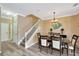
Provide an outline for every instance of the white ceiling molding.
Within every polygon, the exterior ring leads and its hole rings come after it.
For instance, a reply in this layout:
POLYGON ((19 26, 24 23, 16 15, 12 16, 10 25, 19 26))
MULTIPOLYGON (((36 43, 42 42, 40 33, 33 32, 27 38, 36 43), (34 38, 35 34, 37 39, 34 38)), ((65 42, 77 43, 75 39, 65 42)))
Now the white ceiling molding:
POLYGON ((56 17, 57 18, 63 17, 72 16, 79 14, 79 10, 78 12, 72 13, 73 14, 64 15, 56 17))

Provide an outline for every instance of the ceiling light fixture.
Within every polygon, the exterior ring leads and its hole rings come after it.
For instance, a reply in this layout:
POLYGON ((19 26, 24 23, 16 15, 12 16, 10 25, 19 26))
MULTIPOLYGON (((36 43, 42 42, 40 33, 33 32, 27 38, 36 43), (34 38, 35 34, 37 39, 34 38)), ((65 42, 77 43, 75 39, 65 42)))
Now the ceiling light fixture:
POLYGON ((50 22, 57 22, 58 21, 55 17, 55 12, 53 12, 54 17, 52 21, 50 22))

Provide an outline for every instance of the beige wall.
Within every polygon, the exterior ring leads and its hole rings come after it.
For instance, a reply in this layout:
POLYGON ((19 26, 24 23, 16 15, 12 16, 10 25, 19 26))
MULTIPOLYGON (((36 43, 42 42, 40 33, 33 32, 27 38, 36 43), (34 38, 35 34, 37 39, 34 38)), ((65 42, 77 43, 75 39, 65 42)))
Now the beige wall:
MULTIPOLYGON (((58 18, 58 21, 63 25, 64 29, 64 34, 67 34, 69 39, 71 38, 73 34, 75 34, 79 35, 79 14, 78 14, 74 16, 70 16, 58 18)), ((51 21, 49 20, 45 21, 41 21, 40 26, 40 32, 43 34, 47 34, 49 32, 50 26, 51 21)))
POLYGON ((42 33, 40 34, 47 34, 49 32, 50 26, 50 21, 41 21, 39 25, 40 30, 38 30, 42 33))
POLYGON ((77 15, 65 17, 59 18, 59 21, 63 26, 65 30, 64 33, 68 35, 70 37, 74 34, 75 34, 79 35, 79 16, 78 18, 79 14, 77 15))

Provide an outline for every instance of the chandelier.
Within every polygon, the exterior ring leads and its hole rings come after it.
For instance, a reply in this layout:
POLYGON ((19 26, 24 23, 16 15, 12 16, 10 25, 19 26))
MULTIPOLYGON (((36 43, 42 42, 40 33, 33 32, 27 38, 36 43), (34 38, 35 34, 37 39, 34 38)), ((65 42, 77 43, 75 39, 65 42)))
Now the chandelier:
POLYGON ((54 30, 59 29, 62 25, 62 24, 58 22, 58 21, 55 17, 55 12, 53 12, 53 17, 54 17, 51 21, 51 25, 54 30))

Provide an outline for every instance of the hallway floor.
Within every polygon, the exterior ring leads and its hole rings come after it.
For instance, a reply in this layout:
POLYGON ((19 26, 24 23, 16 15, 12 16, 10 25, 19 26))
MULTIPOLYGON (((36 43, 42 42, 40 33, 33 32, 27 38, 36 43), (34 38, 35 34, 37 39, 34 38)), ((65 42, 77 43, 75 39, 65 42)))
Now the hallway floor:
MULTIPOLYGON (((60 53, 57 51, 53 51, 52 55, 50 50, 47 54, 46 49, 43 48, 41 52, 40 51, 38 47, 38 44, 36 44, 31 47, 27 49, 23 49, 25 48, 21 46, 17 46, 16 44, 8 42, 3 42, 2 45, 2 49, 3 53, 0 55, 5 56, 60 56, 60 53)), ((79 49, 77 49, 76 52, 76 56, 79 56, 79 49)), ((67 55, 65 50, 63 55, 62 53, 62 56, 67 56, 67 55)), ((70 52, 69 56, 73 56, 72 52, 71 54, 70 52)))

